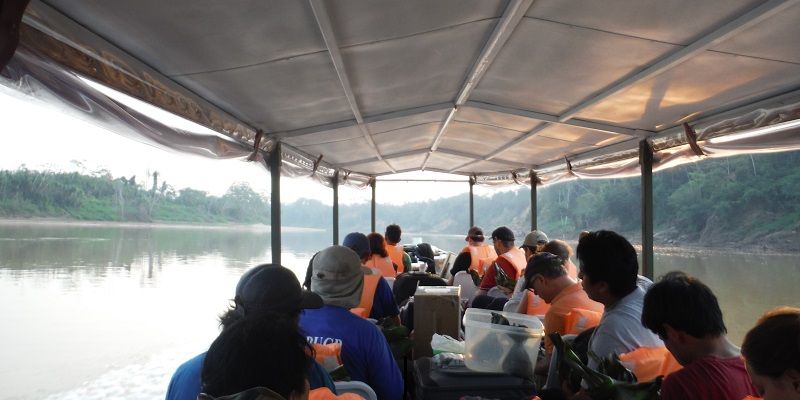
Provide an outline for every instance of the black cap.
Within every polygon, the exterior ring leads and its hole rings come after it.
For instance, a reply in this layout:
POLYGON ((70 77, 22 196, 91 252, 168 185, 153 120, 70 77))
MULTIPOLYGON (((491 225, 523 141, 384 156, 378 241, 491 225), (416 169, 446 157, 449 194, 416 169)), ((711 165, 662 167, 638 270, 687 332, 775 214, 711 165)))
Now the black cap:
POLYGON ((491 237, 492 240, 499 240, 507 242, 514 242, 515 238, 513 231, 505 226, 501 226, 493 231, 491 237))
POLYGON ((320 308, 323 304, 321 297, 314 293, 302 290, 299 281, 292 271, 282 266, 274 264, 263 264, 249 270, 242 275, 236 287, 236 296, 234 300, 237 308, 241 309, 243 315, 249 312, 259 311, 287 313, 294 313, 304 309, 320 308))

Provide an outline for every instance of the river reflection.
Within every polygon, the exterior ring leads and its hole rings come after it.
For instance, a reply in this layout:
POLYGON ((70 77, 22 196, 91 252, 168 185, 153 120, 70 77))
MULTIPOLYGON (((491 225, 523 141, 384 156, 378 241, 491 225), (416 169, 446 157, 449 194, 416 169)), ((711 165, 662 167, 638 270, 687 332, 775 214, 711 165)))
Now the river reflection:
MULTIPOLYGON (((269 230, 262 228, 219 229, 7 224, 0 225, 0 313, 3 317, 3 327, 0 331, 0 399, 54 398, 63 399, 123 398, 128 399, 162 399, 174 368, 183 361, 205 350, 218 332, 216 317, 226 309, 239 276, 248 268, 271 260, 269 230)), ((681 252, 656 255, 657 275, 678 268, 703 279, 719 296, 732 338, 737 342, 765 309, 781 304, 798 304, 796 290, 800 281, 799 256, 777 256, 681 252)), ((302 280, 310 255, 330 244, 330 232, 284 233, 282 259, 302 280)), ((464 244, 462 235, 426 235, 404 234, 404 242, 423 239, 449 251, 458 251, 464 244)))

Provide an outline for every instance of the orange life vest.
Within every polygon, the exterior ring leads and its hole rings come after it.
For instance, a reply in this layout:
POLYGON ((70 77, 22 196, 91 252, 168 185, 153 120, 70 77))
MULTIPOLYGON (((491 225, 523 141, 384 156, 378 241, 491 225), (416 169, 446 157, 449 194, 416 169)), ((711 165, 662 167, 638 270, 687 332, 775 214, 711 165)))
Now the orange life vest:
POLYGON ((526 314, 534 316, 542 316, 546 314, 550 307, 550 305, 548 304, 537 295, 535 295, 532 291, 528 291, 527 295, 527 303, 526 314))
POLYGON ((362 293, 361 300, 358 306, 349 310, 353 313, 364 318, 368 318, 371 312, 375 294, 381 275, 373 274, 365 275, 364 276, 364 283, 362 293))
POLYGON ((388 257, 382 257, 377 254, 373 254, 369 260, 367 261, 365 266, 379 270, 382 276, 394 278, 397 274, 394 268, 392 260, 388 257))
POLYGON ((603 313, 579 308, 574 308, 565 316, 564 331, 562 334, 578 334, 590 328, 597 326, 599 323, 603 313))
POLYGON ((329 388, 325 387, 315 389, 311 390, 310 389, 308 399, 311 400, 363 400, 362 397, 354 393, 343 393, 339 395, 335 395, 329 388))
POLYGON ((343 364, 341 356, 341 350, 342 346, 341 343, 336 343, 322 344, 316 343, 312 345, 314 351, 315 361, 322 366, 326 371, 330 371, 343 364))
POLYGON ((476 246, 468 245, 463 248, 461 252, 469 252, 471 256, 471 261, 470 268, 476 272, 482 277, 489 266, 496 260, 497 256, 493 246, 483 245, 476 246))
POLYGON ((385 248, 387 252, 389 257, 394 264, 397 265, 397 269, 396 273, 399 274, 404 272, 404 262, 403 264, 404 255, 403 257, 404 252, 395 245, 391 245, 386 242, 385 248))
POLYGON ((524 271, 527 265, 527 261, 523 250, 516 247, 512 247, 509 251, 499 256, 498 258, 503 258, 516 268, 517 272, 517 280, 524 275, 524 271))
POLYGON ((642 347, 620 355, 620 362, 634 374, 639 382, 646 382, 651 381, 658 376, 665 376, 682 368, 669 351, 664 347, 642 347))

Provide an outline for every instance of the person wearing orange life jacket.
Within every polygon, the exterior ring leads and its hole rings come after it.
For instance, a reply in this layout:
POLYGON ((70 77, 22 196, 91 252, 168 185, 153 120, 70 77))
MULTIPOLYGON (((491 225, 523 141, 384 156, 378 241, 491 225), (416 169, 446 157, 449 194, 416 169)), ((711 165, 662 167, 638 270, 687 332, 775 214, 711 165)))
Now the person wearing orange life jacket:
POLYGON ((358 306, 362 296, 364 271, 359 257, 352 249, 341 246, 331 246, 317 253, 312 264, 312 273, 311 290, 322 298, 324 306, 320 309, 302 313, 299 326, 305 333, 310 344, 342 343, 341 356, 343 364, 352 379, 364 382, 372 388, 380 399, 393 400, 402 400, 404 387, 403 380, 385 337, 376 325, 355 315, 349 310, 358 306))
POLYGON ((397 265, 397 274, 400 274, 411 269, 411 257, 405 252, 400 244, 402 231, 399 225, 395 224, 391 224, 386 227, 385 235, 384 236, 386 244, 386 249, 392 262, 397 265))
POLYGON ((352 232, 345 236, 343 242, 343 246, 351 249, 359 256, 362 266, 365 271, 364 280, 364 287, 362 293, 361 300, 353 312, 359 316, 372 318, 377 320, 387 317, 393 317, 399 324, 399 309, 394 300, 392 290, 388 283, 382 276, 378 270, 365 266, 370 258, 370 245, 367 236, 362 233, 356 232, 352 232), (375 293, 371 297, 369 293, 375 293))
POLYGON ((518 279, 522 274, 526 265, 524 252, 514 245, 514 233, 508 228, 503 226, 493 230, 492 239, 496 252, 500 255, 486 272, 482 279, 472 303, 473 307, 502 311, 505 304, 511 295, 518 279))
MULTIPOLYGON (((531 290, 549 305, 543 319, 545 337, 544 341, 545 349, 545 356, 536 364, 535 373, 546 375, 554 346, 547 335, 557 332, 565 335, 566 316, 574 309, 582 309, 602 313, 604 309, 602 304, 590 300, 580 283, 575 279, 569 276, 564 266, 565 262, 561 256, 547 252, 539 252, 528 262, 523 278, 525 289, 531 290)), ((565 242, 561 242, 564 246, 558 249, 568 259, 569 249, 565 242)), ((518 311, 522 312, 526 305, 523 301, 518 311)))
POLYGON ((697 279, 679 271, 673 271, 664 276, 648 290, 645 296, 641 320, 642 324, 660 337, 669 351, 684 368, 665 377, 661 389, 661 398, 666 400, 677 399, 741 399, 747 395, 759 395, 747 373, 739 348, 728 339, 722 313, 716 297, 710 288, 697 279))
POLYGON ((471 261, 470 268, 474 271, 481 277, 485 274, 486 270, 493 264, 497 257, 497 254, 493 246, 488 245, 484 243, 484 235, 482 229, 477 226, 472 226, 469 230, 465 239, 467 241, 468 245, 461 250, 461 253, 470 253, 471 257, 471 261))
POLYGON ((367 235, 370 249, 370 254, 364 266, 375 269, 385 278, 396 278, 398 266, 389 258, 385 245, 384 237, 378 233, 373 232, 367 235))

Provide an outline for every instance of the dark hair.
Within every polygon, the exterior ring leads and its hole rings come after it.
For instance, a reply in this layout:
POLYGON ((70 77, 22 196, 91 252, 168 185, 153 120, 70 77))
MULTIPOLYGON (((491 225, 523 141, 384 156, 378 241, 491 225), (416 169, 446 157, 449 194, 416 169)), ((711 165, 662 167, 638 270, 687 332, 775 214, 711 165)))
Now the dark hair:
POLYGON ((311 290, 311 283, 313 272, 313 263, 314 257, 319 253, 315 253, 311 258, 308 264, 304 280, 302 284, 302 287, 306 290, 311 290))
POLYGON ((638 262, 636 252, 632 245, 622 236, 612 231, 601 230, 590 233, 581 238, 577 247, 577 257, 580 264, 581 273, 586 276, 593 282, 607 282, 609 290, 613 295, 621 298, 635 290, 638 273, 638 262))
POLYGON ((703 338, 709 336, 717 337, 727 332, 718 300, 709 287, 697 279, 679 271, 673 271, 661 277, 659 281, 651 286, 645 295, 641 321, 644 326, 660 336, 665 337, 665 323, 696 338, 703 338))
POLYGON ((477 242, 483 242, 485 239, 484 234, 481 228, 477 226, 473 226, 468 230, 468 234, 467 235, 470 240, 477 242))
POLYGON ((470 269, 471 263, 471 252, 463 252, 458 254, 455 259, 452 267, 449 274, 454 275, 461 271, 466 271, 470 269))
POLYGON ((572 249, 569 244, 562 240, 554 239, 547 242, 541 251, 554 254, 560 258, 565 262, 571 257, 572 253, 572 249))
POLYGON ((385 235, 386 241, 393 243, 399 243, 401 239, 402 232, 400 226, 396 224, 391 224, 386 227, 385 235))
POLYGON ((432 248, 430 244, 426 243, 421 243, 417 245, 416 252, 418 256, 427 258, 433 260, 434 256, 432 248))
POLYGON ((563 266, 564 260, 557 255, 547 252, 540 252, 536 254, 528 261, 524 274, 526 282, 527 282, 535 275, 539 274, 547 278, 557 278, 566 275, 567 271, 563 266))
POLYGON ((385 242, 383 236, 378 233, 373 232, 368 235, 367 236, 369 242, 370 250, 370 256, 376 254, 377 254, 381 257, 387 257, 388 253, 385 248, 385 242))
POLYGON ((224 329, 211 345, 204 360, 202 372, 202 391, 215 397, 233 394, 255 387, 266 387, 288 398, 292 392, 303 393, 307 374, 313 358, 313 351, 306 339, 300 332, 296 319, 283 314, 271 313, 271 315, 262 315, 256 318, 244 317, 234 322, 224 329))
POLYGON ((767 312, 746 335, 741 348, 741 352, 748 364, 755 373, 773 378, 779 378, 788 370, 792 369, 800 373, 800 308, 790 307, 780 307, 767 312))

